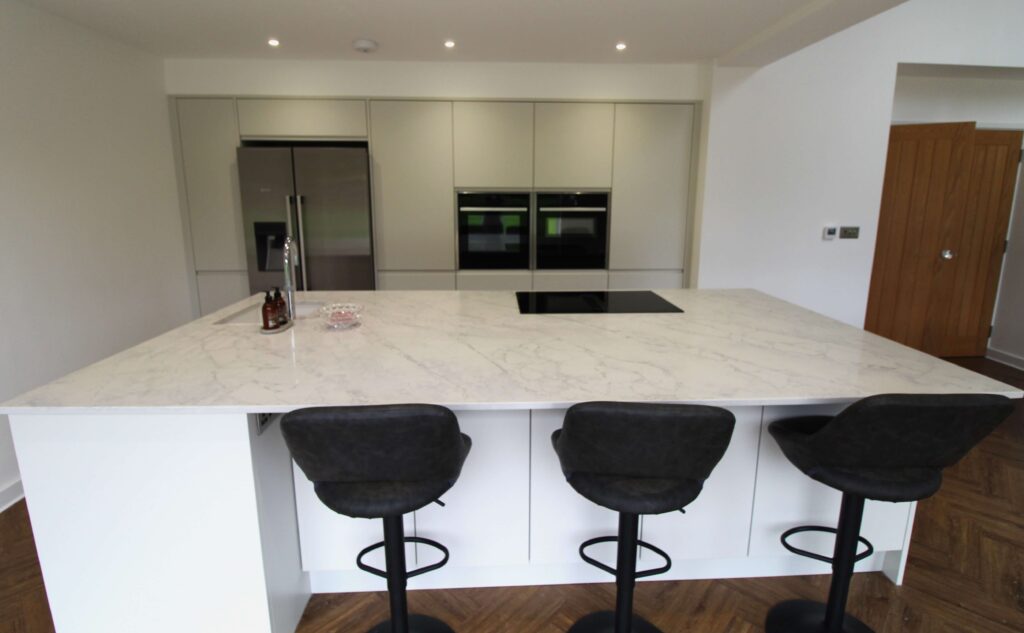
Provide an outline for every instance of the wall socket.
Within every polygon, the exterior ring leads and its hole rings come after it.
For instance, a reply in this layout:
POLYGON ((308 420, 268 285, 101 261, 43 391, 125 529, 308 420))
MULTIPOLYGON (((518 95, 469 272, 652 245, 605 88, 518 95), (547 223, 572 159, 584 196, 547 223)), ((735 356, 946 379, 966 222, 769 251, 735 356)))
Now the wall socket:
POLYGON ((834 225, 826 225, 823 230, 822 237, 823 240, 833 240, 836 238, 838 231, 838 227, 834 225))
POLYGON ((840 228, 839 235, 840 239, 859 239, 859 227, 853 226, 842 226, 840 228))

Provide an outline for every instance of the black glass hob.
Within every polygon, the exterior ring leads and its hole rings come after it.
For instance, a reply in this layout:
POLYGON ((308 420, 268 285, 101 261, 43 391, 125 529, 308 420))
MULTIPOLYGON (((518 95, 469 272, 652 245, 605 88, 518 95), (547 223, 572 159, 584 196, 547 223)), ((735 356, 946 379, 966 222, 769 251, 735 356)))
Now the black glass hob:
POLYGON ((595 313, 683 313, 681 309, 651 291, 600 291, 552 292, 516 292, 520 314, 572 314, 595 313))

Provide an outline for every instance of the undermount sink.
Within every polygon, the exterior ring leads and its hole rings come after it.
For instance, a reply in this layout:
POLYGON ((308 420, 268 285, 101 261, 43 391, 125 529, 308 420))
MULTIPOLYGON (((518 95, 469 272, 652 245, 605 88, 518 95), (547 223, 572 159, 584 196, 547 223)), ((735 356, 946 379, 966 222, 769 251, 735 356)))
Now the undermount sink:
MULTIPOLYGON (((261 310, 262 304, 258 303, 243 309, 220 320, 215 322, 216 325, 247 325, 260 324, 262 319, 261 310)), ((317 315, 324 302, 306 301, 298 301, 295 305, 295 316, 296 320, 309 318, 317 315)))

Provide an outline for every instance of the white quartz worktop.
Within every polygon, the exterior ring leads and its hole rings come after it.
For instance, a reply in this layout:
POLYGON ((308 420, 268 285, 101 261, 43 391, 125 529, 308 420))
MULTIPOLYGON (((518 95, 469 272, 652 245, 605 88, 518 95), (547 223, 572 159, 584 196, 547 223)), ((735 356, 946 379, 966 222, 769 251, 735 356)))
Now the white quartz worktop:
POLYGON ((996 393, 1019 399, 1020 390, 764 294, 749 290, 664 290, 657 293, 684 309, 684 313, 642 314, 520 315, 514 292, 300 292, 303 301, 347 301, 364 305, 363 325, 348 331, 326 331, 318 319, 299 320, 288 332, 262 336, 254 323, 216 323, 262 302, 258 295, 188 324, 0 405, 0 413, 108 412, 281 412, 307 406, 430 402, 458 409, 552 408, 586 400, 681 401, 727 405, 841 403, 877 393, 996 393))

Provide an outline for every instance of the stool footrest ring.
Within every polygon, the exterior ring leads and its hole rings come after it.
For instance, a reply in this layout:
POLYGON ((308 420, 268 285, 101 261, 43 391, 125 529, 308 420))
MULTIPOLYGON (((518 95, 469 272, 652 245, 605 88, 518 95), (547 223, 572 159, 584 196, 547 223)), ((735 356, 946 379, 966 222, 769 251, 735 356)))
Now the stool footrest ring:
MULTIPOLYGON (((586 554, 585 550, 591 546, 603 543, 618 543, 618 537, 614 536, 599 537, 588 540, 581 544, 579 548, 579 553, 582 559, 589 564, 609 573, 613 575, 617 575, 617 570, 593 558, 586 554)), ((665 561, 662 566, 646 570, 638 571, 634 573, 634 579, 639 579, 664 573, 670 570, 672 562, 670 557, 663 550, 641 540, 637 540, 638 547, 646 549, 660 556, 665 561)))
MULTIPOLYGON (((787 539, 796 534, 806 532, 824 532, 836 535, 838 529, 824 526, 800 526, 792 529, 785 531, 780 538, 782 545, 789 551, 796 554, 830 564, 834 562, 833 558, 798 548, 790 544, 787 539)), ((860 561, 870 556, 874 553, 873 545, 865 538, 858 535, 857 540, 867 548, 864 551, 856 555, 854 559, 855 563, 860 561)))
MULTIPOLYGON (((406 577, 411 578, 440 568, 446 565, 449 559, 449 550, 443 545, 435 541, 421 537, 405 536, 403 539, 405 543, 416 543, 426 545, 434 548, 438 550, 443 554, 443 558, 439 562, 406 572, 406 577)), ((385 546, 385 542, 383 541, 369 546, 360 551, 356 560, 357 566, 362 570, 380 577, 384 578, 388 577, 387 571, 376 568, 364 563, 362 559, 366 555, 385 546)))

